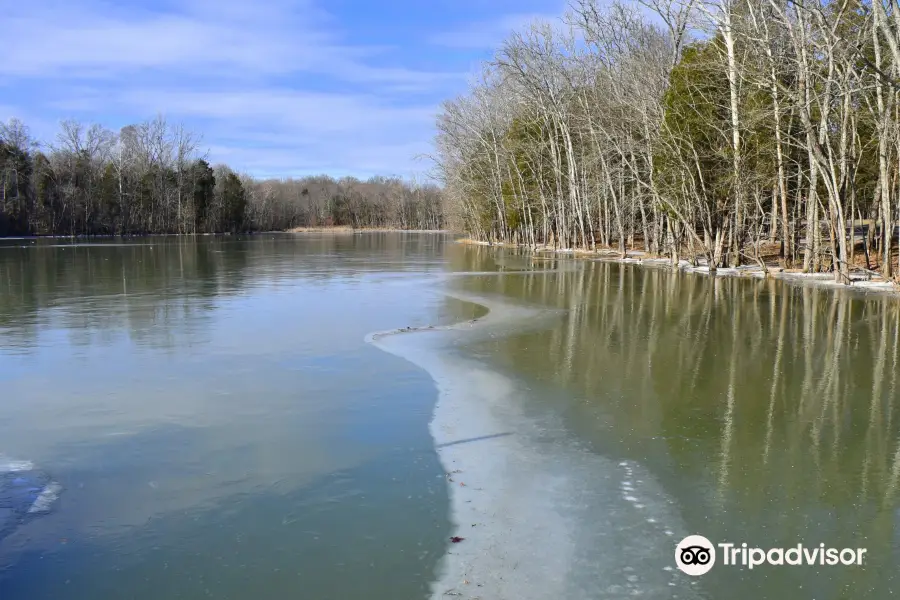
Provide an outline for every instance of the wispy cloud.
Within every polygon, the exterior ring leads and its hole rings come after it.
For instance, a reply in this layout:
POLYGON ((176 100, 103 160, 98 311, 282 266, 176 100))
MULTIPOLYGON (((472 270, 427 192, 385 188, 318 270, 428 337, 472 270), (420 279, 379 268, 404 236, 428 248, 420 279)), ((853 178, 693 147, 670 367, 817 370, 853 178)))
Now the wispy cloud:
POLYGON ((370 128, 412 126, 419 126, 430 123, 436 115, 436 106, 417 104, 403 106, 375 96, 347 93, 312 92, 271 87, 241 91, 228 89, 185 90, 135 87, 109 92, 93 91, 88 95, 68 99, 56 104, 61 108, 79 109, 102 101, 107 109, 135 109, 145 114, 152 114, 164 106, 169 113, 224 121, 236 128, 269 125, 261 131, 272 129, 283 132, 285 128, 314 136, 345 132, 365 134, 370 128))
POLYGON ((366 145, 346 145, 340 140, 326 138, 315 143, 286 145, 268 144, 260 148, 248 147, 243 140, 233 145, 223 144, 210 147, 210 155, 225 163, 243 165, 243 169, 259 177, 268 178, 298 177, 315 174, 327 173, 336 177, 351 175, 357 176, 363 173, 408 177, 426 173, 433 166, 424 157, 430 150, 430 143, 426 140, 404 143, 389 143, 376 146, 366 145), (303 156, 303 160, 298 160, 299 156, 303 156))
POLYGON ((140 72, 144 75, 196 74, 201 77, 229 74, 236 77, 313 73, 354 82, 373 83, 436 83, 457 77, 454 73, 420 71, 398 67, 382 67, 366 64, 366 59, 377 55, 382 49, 376 46, 356 45, 342 39, 339 31, 330 29, 332 20, 307 0, 278 0, 254 4, 252 11, 248 3, 237 0, 224 0, 215 4, 202 1, 190 2, 178 11, 166 12, 161 9, 135 8, 126 10, 98 2, 77 2, 46 5, 33 9, 23 2, 4 19, 8 29, 17 32, 16 43, 8 45, 0 69, 0 75, 15 76, 82 78, 119 77, 140 72))
POLYGON ((210 148, 210 157, 217 162, 225 162, 240 169, 266 176, 328 171, 359 172, 363 174, 388 173, 407 175, 422 169, 413 161, 414 155, 429 151, 431 128, 438 110, 436 105, 417 103, 405 106, 385 98, 363 94, 315 92, 272 88, 241 91, 225 90, 178 90, 134 87, 130 89, 104 94, 97 92, 61 103, 59 108, 80 108, 102 102, 106 109, 116 112, 130 110, 150 115, 164 106, 168 115, 197 121, 210 148))
POLYGON ((430 30, 410 22, 408 36, 379 37, 379 12, 364 0, 341 9, 319 0, 125 0, 35 0, 21 3, 3 2, 5 30, 15 32, 0 62, 0 90, 5 96, 0 118, 15 116, 25 119, 40 137, 50 136, 48 123, 70 117, 99 122, 113 129, 162 113, 203 133, 212 160, 227 162, 236 168, 267 175, 329 170, 369 174, 384 172, 406 175, 427 170, 414 156, 429 151, 435 113, 441 100, 462 90, 471 61, 457 56, 463 49, 497 45, 507 31, 541 14, 502 16, 439 34, 441 19, 429 23, 430 30), (436 43, 445 50, 435 53, 436 43))

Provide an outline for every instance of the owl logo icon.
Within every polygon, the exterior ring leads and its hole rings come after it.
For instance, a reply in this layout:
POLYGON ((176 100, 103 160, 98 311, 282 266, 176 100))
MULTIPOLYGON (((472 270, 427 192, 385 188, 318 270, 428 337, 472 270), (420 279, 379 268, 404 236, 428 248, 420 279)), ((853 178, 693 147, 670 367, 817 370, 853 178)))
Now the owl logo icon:
POLYGON ((685 538, 677 545, 675 553, 676 564, 679 570, 691 576, 698 576, 706 573, 715 565, 715 546, 705 537, 698 535, 690 535, 685 538))

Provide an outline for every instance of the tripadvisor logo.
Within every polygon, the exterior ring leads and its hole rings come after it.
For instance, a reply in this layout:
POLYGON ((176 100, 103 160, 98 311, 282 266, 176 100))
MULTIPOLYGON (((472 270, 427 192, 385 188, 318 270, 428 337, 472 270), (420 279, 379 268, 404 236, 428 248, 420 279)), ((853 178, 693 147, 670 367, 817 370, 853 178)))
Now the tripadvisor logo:
POLYGON ((691 535, 683 539, 677 546, 675 554, 677 568, 689 575, 698 576, 707 573, 714 565, 716 561, 716 555, 714 545, 706 538, 699 535, 691 535))
POLYGON ((699 535, 692 535, 683 539, 676 547, 675 553, 676 565, 683 572, 692 576, 698 576, 707 573, 717 563, 717 549, 723 565, 745 567, 751 570, 755 567, 763 565, 785 566, 812 565, 833 566, 837 565, 862 566, 867 549, 861 548, 831 548, 822 544, 812 547, 807 547, 801 544, 788 548, 771 548, 767 549, 750 547, 746 544, 722 543, 715 545, 706 538, 699 535))

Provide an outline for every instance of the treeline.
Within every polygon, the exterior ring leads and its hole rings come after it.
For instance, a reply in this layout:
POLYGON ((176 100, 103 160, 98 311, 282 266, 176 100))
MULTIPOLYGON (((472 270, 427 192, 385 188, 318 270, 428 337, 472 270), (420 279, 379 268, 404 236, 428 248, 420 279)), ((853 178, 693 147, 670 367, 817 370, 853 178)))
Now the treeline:
POLYGON ((26 125, 15 119, 0 125, 0 236, 43 235, 136 235, 156 233, 179 234, 282 230, 298 227, 337 226, 433 229, 443 228, 441 189, 433 185, 414 185, 396 178, 375 177, 364 182, 350 177, 338 180, 325 176, 278 180, 260 180, 236 172, 224 165, 211 166, 200 152, 200 138, 183 127, 170 125, 161 117, 113 132, 97 124, 86 125, 73 121, 63 121, 54 142, 42 145, 32 138, 26 125))
POLYGON ((713 268, 779 257, 783 265, 811 272, 833 271, 837 280, 847 282, 854 264, 880 270, 887 277, 896 275, 895 228, 900 218, 900 97, 900 9, 893 2, 760 0, 646 0, 634 5, 596 0, 576 0, 562 24, 537 23, 509 37, 467 95, 446 103, 438 121, 439 166, 455 221, 478 239, 564 247, 614 247, 624 254, 629 246, 707 264, 713 268))

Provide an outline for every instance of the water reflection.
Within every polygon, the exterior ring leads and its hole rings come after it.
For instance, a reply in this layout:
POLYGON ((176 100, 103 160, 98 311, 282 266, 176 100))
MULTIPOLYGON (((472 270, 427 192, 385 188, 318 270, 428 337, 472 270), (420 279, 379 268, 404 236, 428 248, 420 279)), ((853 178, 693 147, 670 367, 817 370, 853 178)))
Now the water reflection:
POLYGON ((359 274, 381 272, 405 273, 437 269, 446 236, 379 233, 361 235, 305 234, 300 237, 287 234, 143 238, 127 243, 66 244, 56 240, 0 240, 0 352, 31 352, 42 344, 40 335, 50 329, 66 329, 74 346, 112 343, 124 335, 136 344, 171 349, 183 343, 203 343, 202 335, 209 322, 209 313, 228 297, 239 296, 261 287, 276 290, 301 278, 307 286, 327 285, 337 279, 349 283, 359 274))
POLYGON ((124 592, 131 598, 245 597, 250 589, 266 598, 302 592, 316 598, 361 597, 384 598, 424 596, 448 531, 446 490, 427 426, 436 393, 428 374, 363 342, 370 331, 459 320, 476 310, 470 303, 444 302, 429 283, 443 269, 443 235, 374 234, 179 238, 152 238, 129 244, 107 243, 74 246, 52 241, 0 246, 0 452, 30 459, 52 472, 66 487, 58 510, 0 541, 0 598, 111 598, 124 592))
MULTIPOLYGON (((900 423, 893 419, 897 390, 900 305, 896 299, 789 285, 774 281, 710 278, 627 265, 576 261, 558 273, 499 278, 473 277, 455 282, 466 292, 494 294, 568 310, 562 324, 548 331, 526 333, 483 343, 476 350, 505 369, 545 387, 544 401, 565 416, 572 431, 600 453, 637 460, 648 465, 677 499, 688 527, 713 539, 767 547, 809 545, 868 547, 870 562, 865 569, 835 567, 766 569, 748 573, 715 571, 702 582, 714 597, 793 597, 840 598, 882 596, 899 585, 891 567, 899 557, 896 527, 900 473, 900 423)), ((461 263, 502 261, 515 251, 492 249, 497 258, 467 249, 461 263)))
POLYGON ((883 597, 898 586, 893 567, 900 556, 896 527, 900 478, 900 425, 893 418, 897 389, 900 312, 897 300, 751 280, 715 279, 631 266, 532 256, 504 249, 448 245, 441 236, 373 234, 354 236, 152 239, 126 245, 0 247, 0 450, 48 464, 67 486, 64 508, 1 545, 0 593, 4 598, 107 597, 115 590, 138 590, 130 597, 244 597, 249 589, 271 595, 303 591, 310 597, 357 597, 384 598, 421 596, 445 540, 446 491, 426 428, 436 390, 426 374, 361 342, 369 331, 449 322, 482 314, 478 307, 434 294, 438 272, 486 273, 448 278, 449 285, 476 295, 500 294, 521 302, 564 309, 564 318, 505 337, 477 336, 473 354, 528 382, 537 399, 522 410, 556 411, 574 435, 595 452, 645 465, 674 498, 688 528, 709 538, 768 547, 803 544, 869 548, 866 569, 811 567, 742 572, 714 570, 701 585, 714 598, 806 597, 833 598, 883 597))

